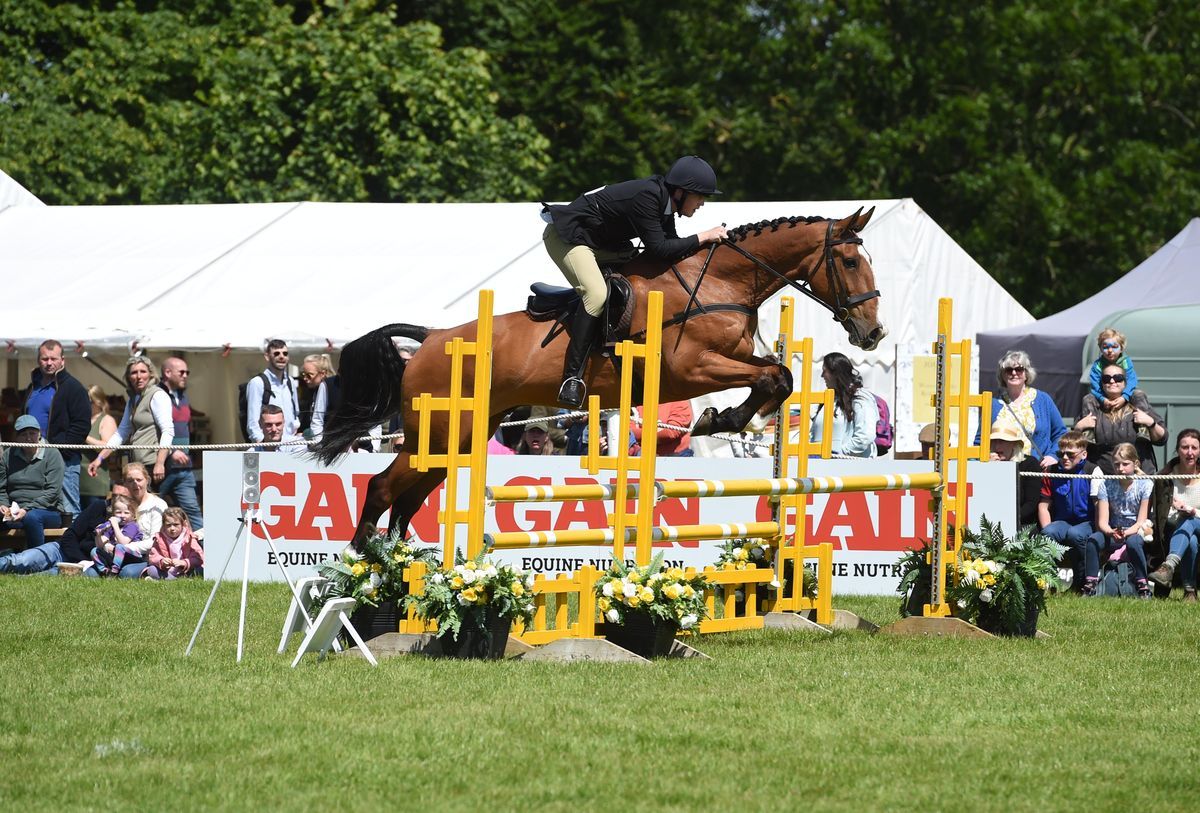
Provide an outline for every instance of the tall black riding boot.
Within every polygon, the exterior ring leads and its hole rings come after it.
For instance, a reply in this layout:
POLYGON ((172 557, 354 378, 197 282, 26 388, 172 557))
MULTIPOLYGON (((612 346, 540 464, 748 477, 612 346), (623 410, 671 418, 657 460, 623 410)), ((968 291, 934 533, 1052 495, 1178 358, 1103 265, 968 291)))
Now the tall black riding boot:
POLYGON ((585 373, 588 358, 602 317, 589 315, 580 303, 573 318, 571 334, 564 365, 563 380, 558 397, 559 404, 576 409, 582 406, 586 393, 586 387, 582 379, 585 373))

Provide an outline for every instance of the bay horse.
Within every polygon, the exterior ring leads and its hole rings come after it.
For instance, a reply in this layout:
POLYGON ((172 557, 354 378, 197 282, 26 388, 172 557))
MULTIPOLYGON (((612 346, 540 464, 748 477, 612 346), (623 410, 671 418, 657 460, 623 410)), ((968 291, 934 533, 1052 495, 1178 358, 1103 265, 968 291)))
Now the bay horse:
MULTIPOLYGON (((660 402, 679 401, 730 388, 747 387, 752 391, 741 405, 723 410, 705 409, 691 430, 694 436, 741 431, 755 414, 765 415, 777 409, 793 390, 788 362, 754 355, 758 307, 788 285, 832 311, 854 345, 872 351, 887 333, 878 320, 878 298, 873 271, 857 237, 874 213, 861 210, 841 220, 818 218, 780 218, 731 229, 727 240, 674 263, 639 256, 623 268, 635 302, 631 334, 644 332, 648 291, 663 292, 664 326, 660 402)), ((451 360, 442 347, 455 337, 476 340, 476 322, 440 330, 405 324, 386 325, 347 344, 340 357, 341 402, 327 418, 324 435, 312 452, 322 463, 329 465, 370 429, 400 413, 406 430, 403 448, 388 468, 371 479, 353 541, 355 546, 374 532, 382 512, 392 508, 390 527, 404 532, 428 495, 445 479, 445 469, 419 472, 409 463, 416 453, 418 420, 412 405, 413 395, 424 392, 448 397, 451 360), (399 356, 392 337, 402 337, 424 343, 407 363, 399 356)), ((495 432, 504 415, 518 405, 555 405, 569 336, 563 330, 543 347, 548 325, 534 321, 523 311, 494 317, 490 434, 495 432)), ((620 376, 612 361, 592 352, 585 378, 588 395, 598 394, 604 408, 618 405, 620 376)), ((449 424, 445 413, 433 413, 428 450, 445 454, 449 424)), ((463 396, 472 395, 474 357, 465 358, 463 396)), ((470 415, 466 416, 460 435, 464 451, 470 447, 470 415)))

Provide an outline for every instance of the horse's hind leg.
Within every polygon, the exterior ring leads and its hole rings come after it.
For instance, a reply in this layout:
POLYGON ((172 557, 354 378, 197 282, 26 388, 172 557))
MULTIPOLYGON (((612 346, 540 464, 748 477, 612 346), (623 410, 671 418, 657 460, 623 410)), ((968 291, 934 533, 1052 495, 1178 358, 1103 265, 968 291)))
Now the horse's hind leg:
POLYGON ((410 523, 415 515, 420 510, 429 494, 445 479, 446 472, 443 468, 422 473, 418 480, 396 495, 391 505, 389 532, 394 533, 398 530, 407 536, 410 523))
POLYGON ((717 432, 741 432, 755 414, 764 414, 777 408, 792 393, 793 381, 790 369, 774 360, 752 357, 747 361, 736 360, 710 352, 704 355, 690 376, 692 383, 701 382, 709 392, 738 387, 750 387, 751 393, 742 404, 719 411, 711 407, 703 412, 691 430, 693 436, 711 435, 717 432))
MULTIPOLYGON (((411 455, 407 452, 401 451, 388 468, 370 479, 361 515, 354 536, 353 543, 356 548, 366 539, 377 532, 377 524, 384 511, 401 500, 407 506, 408 494, 424 479, 430 477, 434 472, 420 473, 410 466, 411 455)), ((421 495, 420 500, 424 500, 427 491, 421 495)), ((436 480, 428 489, 436 486, 436 480)))

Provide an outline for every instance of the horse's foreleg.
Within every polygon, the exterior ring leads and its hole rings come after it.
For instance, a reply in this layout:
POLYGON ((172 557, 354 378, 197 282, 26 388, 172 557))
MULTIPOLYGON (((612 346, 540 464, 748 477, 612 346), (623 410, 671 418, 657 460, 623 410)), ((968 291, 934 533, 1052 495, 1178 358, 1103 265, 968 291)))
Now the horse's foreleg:
POLYGON ((793 380, 789 369, 773 360, 753 357, 745 361, 730 358, 710 352, 703 356, 690 375, 691 382, 702 384, 708 392, 738 387, 750 387, 751 393, 742 404, 718 412, 714 407, 706 409, 693 426, 691 434, 695 436, 709 435, 718 432, 741 432, 756 413, 764 414, 777 408, 792 392, 793 380))

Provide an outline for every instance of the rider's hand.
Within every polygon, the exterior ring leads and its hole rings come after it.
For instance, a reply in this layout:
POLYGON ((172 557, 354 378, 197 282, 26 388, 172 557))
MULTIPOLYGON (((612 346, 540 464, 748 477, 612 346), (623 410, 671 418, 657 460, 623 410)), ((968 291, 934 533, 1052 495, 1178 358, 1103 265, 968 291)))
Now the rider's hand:
POLYGON ((717 226, 703 232, 698 235, 699 242, 702 244, 714 243, 728 238, 728 231, 722 226, 717 226))

